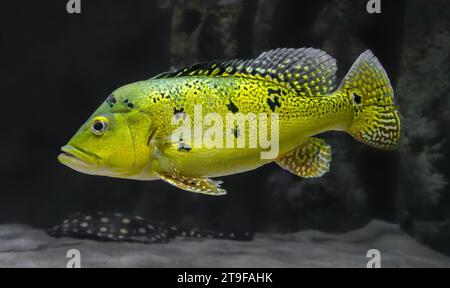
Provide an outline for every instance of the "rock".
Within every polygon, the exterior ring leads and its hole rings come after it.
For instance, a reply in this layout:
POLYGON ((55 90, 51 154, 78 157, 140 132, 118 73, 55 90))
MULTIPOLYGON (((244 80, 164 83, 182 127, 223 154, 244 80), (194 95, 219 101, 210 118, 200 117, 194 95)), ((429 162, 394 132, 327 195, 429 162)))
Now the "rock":
MULTIPOLYGON (((235 58, 238 52, 249 54, 246 50, 252 51, 250 46, 247 50, 242 42, 246 43, 249 41, 242 41, 240 34, 251 31, 252 21, 256 8, 255 1, 229 0, 224 1, 198 1, 180 2, 173 6, 172 22, 171 27, 170 60, 172 69, 192 64, 199 61, 210 61, 214 59, 222 60, 235 58)), ((252 35, 244 35, 245 40, 252 35)))
POLYGON ((403 123, 403 137, 400 147, 400 173, 397 183, 400 197, 397 206, 416 219, 426 221, 431 220, 440 222, 444 218, 450 218, 449 199, 445 195, 448 190, 448 168, 449 146, 447 140, 450 136, 448 125, 450 121, 450 115, 448 105, 450 98, 450 70, 448 64, 450 60, 449 48, 450 42, 450 34, 448 28, 450 24, 450 3, 446 1, 433 1, 429 3, 423 3, 419 1, 410 1, 405 12, 404 45, 401 57, 400 73, 397 83, 396 91, 403 123))
POLYGON ((448 244, 450 243, 450 220, 440 222, 436 222, 416 221, 409 216, 406 216, 403 220, 400 225, 401 229, 403 230, 421 243, 438 251, 445 254, 445 255, 450 256, 450 249, 448 244))

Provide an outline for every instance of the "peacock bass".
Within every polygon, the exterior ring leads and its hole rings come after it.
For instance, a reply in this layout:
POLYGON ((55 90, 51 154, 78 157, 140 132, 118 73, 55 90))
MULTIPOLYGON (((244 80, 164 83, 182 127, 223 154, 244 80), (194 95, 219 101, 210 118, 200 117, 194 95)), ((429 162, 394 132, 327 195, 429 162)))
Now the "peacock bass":
POLYGON ((361 54, 336 90, 336 60, 323 51, 311 48, 290 49, 284 48, 264 52, 255 59, 200 63, 172 72, 165 72, 147 80, 132 83, 115 89, 61 150, 58 161, 78 171, 89 174, 141 180, 161 179, 184 190, 211 195, 224 195, 227 191, 220 187, 222 182, 210 178, 252 170, 267 163, 274 161, 283 168, 301 177, 320 177, 329 170, 331 158, 331 147, 324 140, 313 136, 326 131, 333 130, 345 131, 357 140, 373 147, 386 150, 395 148, 400 138, 400 123, 399 114, 393 98, 393 90, 385 70, 369 49, 361 54), (261 145, 248 145, 255 140, 269 139, 260 136, 267 133, 271 135, 272 144, 277 147, 268 157, 261 154, 269 148, 266 141, 258 141, 261 145), (231 115, 235 116, 234 126, 223 125, 224 119, 231 115), (212 139, 213 145, 200 145, 205 138, 212 139), (267 127, 252 128, 252 123, 266 123, 267 127), (189 128, 182 131, 191 133, 178 133, 181 126, 189 128), (221 145, 226 141, 235 145, 221 145), (238 115, 251 115, 239 119, 238 115), (257 121, 263 119, 265 115, 267 121, 257 121))

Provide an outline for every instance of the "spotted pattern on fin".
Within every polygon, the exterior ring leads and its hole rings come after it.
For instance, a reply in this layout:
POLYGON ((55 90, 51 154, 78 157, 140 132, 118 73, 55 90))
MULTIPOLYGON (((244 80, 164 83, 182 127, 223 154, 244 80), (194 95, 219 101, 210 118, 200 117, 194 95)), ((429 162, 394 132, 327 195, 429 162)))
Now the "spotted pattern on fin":
POLYGON ((314 48, 280 48, 264 52, 254 59, 243 60, 235 59, 223 62, 209 62, 199 63, 179 69, 173 72, 169 72, 161 73, 151 79, 158 79, 191 76, 227 76, 231 75, 239 77, 256 78, 260 80, 264 80, 275 82, 280 85, 284 85, 292 89, 296 90, 299 95, 304 96, 323 96, 335 91, 336 75, 337 67, 336 60, 325 52, 314 48))
POLYGON ((375 148, 388 150, 396 147, 400 139, 400 118, 394 97, 394 92, 387 75, 381 64, 371 51, 367 50, 359 56, 345 77, 339 89, 345 93, 351 99, 354 112, 354 119, 349 131, 353 137, 362 142, 375 148))
POLYGON ((107 213, 97 212, 94 214, 85 214, 77 212, 72 214, 60 224, 48 230, 47 233, 54 237, 66 237, 97 240, 98 241, 136 242, 143 243, 166 243, 178 237, 208 238, 215 239, 224 239, 242 241, 249 241, 253 240, 253 233, 249 232, 230 231, 213 231, 204 229, 177 227, 161 222, 151 221, 138 216, 124 215, 120 213, 107 213))
POLYGON ((171 174, 165 173, 161 173, 157 175, 163 180, 181 189, 196 193, 202 193, 200 194, 219 196, 224 195, 227 193, 225 189, 221 188, 222 181, 209 179, 210 178, 203 178, 199 177, 195 178, 186 177, 177 173, 171 174))
POLYGON ((329 145, 322 139, 315 138, 311 137, 306 139, 296 148, 277 159, 276 163, 292 173, 305 178, 320 177, 324 174, 329 171, 329 169, 331 158, 331 146, 329 145))

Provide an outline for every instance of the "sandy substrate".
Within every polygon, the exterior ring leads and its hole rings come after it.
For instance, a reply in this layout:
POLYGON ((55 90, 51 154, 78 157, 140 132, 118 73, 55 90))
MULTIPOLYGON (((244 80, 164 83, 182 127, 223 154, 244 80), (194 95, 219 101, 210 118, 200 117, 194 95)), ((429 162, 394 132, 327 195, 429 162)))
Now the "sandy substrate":
POLYGON ((0 225, 0 267, 65 267, 68 260, 65 255, 69 249, 78 249, 81 254, 81 267, 88 267, 365 267, 368 260, 366 254, 369 249, 378 249, 381 254, 381 267, 450 267, 450 258, 449 258, 422 245, 400 230, 398 226, 378 221, 373 221, 364 228, 340 235, 329 234, 317 231, 306 231, 290 234, 257 234, 253 242, 242 242, 223 240, 180 238, 168 244, 108 243, 66 238, 58 239, 50 238, 44 231, 17 224, 0 225))

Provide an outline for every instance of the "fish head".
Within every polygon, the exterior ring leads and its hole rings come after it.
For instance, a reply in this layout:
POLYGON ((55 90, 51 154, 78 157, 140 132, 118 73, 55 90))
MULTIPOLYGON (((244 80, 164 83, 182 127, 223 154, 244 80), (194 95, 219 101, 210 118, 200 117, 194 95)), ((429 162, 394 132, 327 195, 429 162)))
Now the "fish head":
POLYGON ((139 174, 142 170, 149 162, 152 149, 149 144, 151 135, 154 131, 150 117, 145 113, 134 107, 133 109, 125 105, 112 105, 106 100, 78 130, 69 141, 66 145, 61 148, 62 152, 58 157, 59 162, 79 172, 94 175, 98 175, 122 178, 133 178, 133 176, 139 174))

